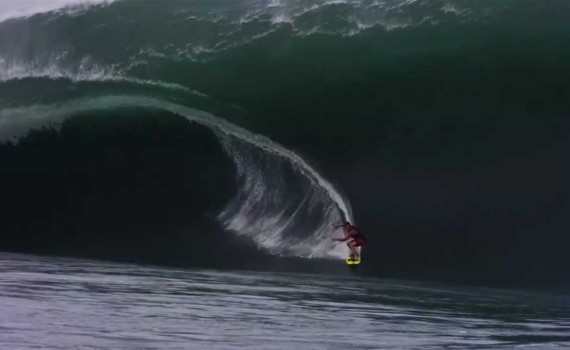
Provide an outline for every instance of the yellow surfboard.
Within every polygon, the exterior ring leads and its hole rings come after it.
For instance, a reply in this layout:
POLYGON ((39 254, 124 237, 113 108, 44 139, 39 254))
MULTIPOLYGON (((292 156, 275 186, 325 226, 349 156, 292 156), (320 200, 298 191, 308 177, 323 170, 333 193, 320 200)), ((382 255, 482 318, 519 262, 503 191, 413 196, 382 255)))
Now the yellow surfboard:
MULTIPOLYGON (((358 247, 357 249, 359 256, 359 258, 358 259, 354 259, 349 256, 345 261, 346 261, 346 264, 351 265, 357 265, 361 263, 362 250, 361 247, 358 247)), ((350 250, 348 253, 350 254, 350 250)))
POLYGON ((360 258, 356 259, 353 259, 350 257, 346 259, 346 263, 349 265, 357 265, 361 263, 361 259, 360 258))

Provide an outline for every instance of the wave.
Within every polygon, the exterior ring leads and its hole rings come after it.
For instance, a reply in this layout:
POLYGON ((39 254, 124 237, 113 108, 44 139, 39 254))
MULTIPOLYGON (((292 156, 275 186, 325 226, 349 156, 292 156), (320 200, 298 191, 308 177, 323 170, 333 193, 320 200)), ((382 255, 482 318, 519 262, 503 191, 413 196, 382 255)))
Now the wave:
POLYGON ((162 100, 139 96, 108 96, 77 100, 54 105, 40 105, 0 110, 0 139, 7 140, 26 133, 31 128, 49 124, 55 127, 69 117, 84 111, 136 107, 155 109, 179 115, 211 129, 219 138, 227 152, 236 164, 241 184, 238 195, 219 216, 226 228, 251 238, 261 247, 274 254, 307 257, 344 257, 343 249, 332 244, 330 239, 331 225, 345 219, 352 220, 352 214, 348 203, 337 190, 300 156, 262 135, 256 134, 212 115, 181 105, 162 100), (283 172, 267 172, 268 168, 283 167, 282 161, 294 172, 302 175, 304 180, 300 187, 303 192, 298 200, 290 191, 290 187, 283 182, 283 172), (310 217, 299 221, 297 217, 301 210, 306 210, 310 217), (301 234, 297 233, 295 239, 290 235, 300 230, 301 234))
POLYGON ((153 86, 166 89, 175 90, 191 93, 199 96, 206 97, 206 95, 176 83, 166 82, 129 77, 118 71, 112 66, 108 67, 104 67, 93 62, 87 58, 82 59, 76 66, 66 66, 59 64, 57 58, 48 63, 40 62, 23 62, 11 63, 4 59, 0 58, 0 83, 6 83, 10 82, 29 79, 44 78, 52 80, 64 79, 74 83, 83 82, 93 82, 102 83, 106 82, 127 83, 135 85, 153 86))
MULTIPOLYGON (((569 112, 570 49, 561 43, 570 42, 570 1, 476 0, 353 0, 137 1, 89 2, 25 18, 14 18, 0 22, 0 136, 6 140, 46 124, 57 124, 81 111, 101 112, 112 119, 128 108, 138 116, 138 107, 156 117, 175 113, 208 127, 191 128, 226 154, 205 154, 198 148, 196 165, 206 160, 224 162, 218 169, 235 169, 237 187, 220 189, 219 202, 234 194, 221 209, 215 201, 217 221, 206 228, 224 238, 228 230, 252 239, 263 250, 279 255, 316 256, 341 256, 345 247, 334 247, 329 239, 329 224, 353 214, 347 200, 336 190, 342 187, 354 202, 358 223, 371 238, 368 248, 367 265, 382 268, 396 263, 418 272, 428 266, 464 269, 467 260, 484 274, 491 253, 501 257, 506 250, 517 256, 504 258, 504 270, 527 262, 535 247, 537 229, 551 245, 544 247, 544 259, 563 256, 566 228, 558 193, 564 194, 565 169, 548 171, 550 164, 564 164, 566 143, 562 140, 569 112), (538 213, 545 219, 518 235, 519 225, 538 213), (544 169, 533 180, 528 169, 544 169), (515 235, 520 249, 511 249, 515 235)), ((543 271, 555 271, 560 265, 552 258, 543 271)), ((43 12, 32 7, 30 14, 43 12)))
POLYGON ((53 0, 47 1, 39 0, 29 0, 24 2, 20 1, 4 1, 0 2, 0 22, 16 18, 25 18, 42 13, 56 13, 78 14, 83 12, 93 5, 107 5, 116 0, 53 0))
MULTIPOLYGON (((143 8, 137 1, 63 0, 48 6, 34 6, 22 13, 35 14, 52 10, 74 16, 62 24, 57 21, 58 12, 44 18, 21 20, 5 24, 8 32, 15 32, 10 26, 23 31, 22 36, 34 32, 46 42, 51 55, 61 54, 59 50, 77 51, 84 43, 74 42, 74 35, 66 37, 58 34, 62 31, 72 31, 83 22, 90 28, 86 33, 91 41, 108 43, 107 49, 101 47, 94 51, 91 47, 85 52, 75 52, 82 60, 87 54, 98 60, 111 62, 123 68, 132 67, 132 63, 151 64, 146 60, 185 60, 194 61, 209 60, 226 51, 246 46, 272 36, 285 32, 293 37, 304 37, 317 35, 356 36, 372 30, 389 31, 456 20, 475 21, 485 15, 484 8, 480 8, 461 1, 376 0, 346 1, 317 0, 309 1, 290 1, 260 0, 243 2, 211 1, 204 5, 180 2, 162 3, 145 3, 143 8), (138 23, 133 37, 128 31, 115 29, 124 27, 128 23, 138 23), (156 37, 157 26, 164 26, 167 31, 163 36, 156 37), (139 17, 148 11, 152 16, 139 17), (26 22, 26 29, 17 28, 26 22), (110 19, 102 22, 99 16, 110 19), (124 20, 114 17, 126 15, 124 20)), ((0 44, 2 56, 11 56, 14 46, 0 44)), ((24 58, 18 51, 18 59, 36 60, 47 52, 24 58)), ((25 50, 25 55, 37 50, 25 50)))

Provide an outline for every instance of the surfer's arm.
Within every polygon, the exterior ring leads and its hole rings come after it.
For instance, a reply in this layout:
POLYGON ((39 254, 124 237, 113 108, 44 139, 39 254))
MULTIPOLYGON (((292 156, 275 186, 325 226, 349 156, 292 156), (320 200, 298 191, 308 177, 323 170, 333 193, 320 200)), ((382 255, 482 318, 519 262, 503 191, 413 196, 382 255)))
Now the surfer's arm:
POLYGON ((333 238, 334 242, 335 241, 343 242, 349 239, 351 237, 345 237, 343 238, 333 238))

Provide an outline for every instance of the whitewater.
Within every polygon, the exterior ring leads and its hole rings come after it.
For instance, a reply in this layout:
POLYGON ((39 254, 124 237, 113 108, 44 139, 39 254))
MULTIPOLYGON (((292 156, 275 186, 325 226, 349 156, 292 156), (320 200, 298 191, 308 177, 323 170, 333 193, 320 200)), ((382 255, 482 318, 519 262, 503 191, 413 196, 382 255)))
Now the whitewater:
POLYGON ((14 18, 25 18, 36 14, 52 12, 56 13, 65 9, 67 13, 77 13, 81 10, 86 10, 91 6, 97 4, 110 4, 115 0, 51 0, 47 1, 43 0, 27 0, 25 1, 2 1, 0 4, 0 22, 14 18))

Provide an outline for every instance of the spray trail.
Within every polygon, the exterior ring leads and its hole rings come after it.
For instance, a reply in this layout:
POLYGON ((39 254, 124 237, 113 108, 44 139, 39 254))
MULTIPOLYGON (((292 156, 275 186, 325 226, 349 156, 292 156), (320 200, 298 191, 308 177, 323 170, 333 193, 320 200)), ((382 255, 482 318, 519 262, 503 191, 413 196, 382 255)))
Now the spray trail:
POLYGON ((171 112, 209 128, 217 135, 225 149, 235 162, 240 180, 240 188, 237 196, 219 216, 228 229, 252 238, 258 245, 274 254, 309 257, 344 256, 343 249, 330 243, 330 228, 332 223, 336 223, 344 218, 352 220, 350 207, 336 189, 300 156, 266 137, 249 131, 210 114, 181 105, 162 100, 139 96, 108 96, 94 98, 73 100, 61 104, 45 105, 0 110, 0 140, 24 134, 31 128, 50 124, 56 126, 69 117, 84 111, 130 107, 148 108, 171 112), (302 174, 302 179, 295 180, 295 193, 289 193, 283 183, 283 172, 302 174), (310 213, 310 217, 300 221, 298 217, 310 213))

